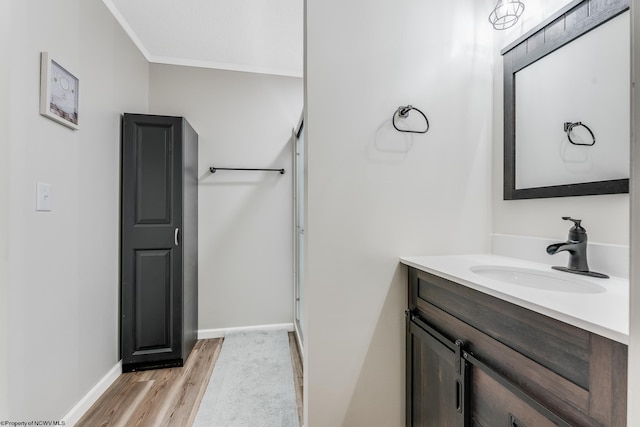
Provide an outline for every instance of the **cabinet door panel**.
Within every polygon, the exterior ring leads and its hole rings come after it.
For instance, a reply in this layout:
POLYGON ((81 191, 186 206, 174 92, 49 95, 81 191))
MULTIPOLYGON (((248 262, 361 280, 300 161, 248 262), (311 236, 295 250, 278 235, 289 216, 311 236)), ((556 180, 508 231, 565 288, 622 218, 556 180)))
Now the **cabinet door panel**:
POLYGON ((135 155, 135 203, 135 223, 140 224, 170 224, 173 211, 172 206, 173 145, 172 126, 138 126, 135 138, 135 147, 133 147, 135 155))
POLYGON ((461 407, 464 394, 463 383, 458 381, 459 376, 456 372, 455 365, 455 352, 422 329, 414 323, 410 323, 407 336, 407 348, 408 352, 407 363, 408 372, 407 381, 409 403, 407 417, 407 425, 415 427, 443 427, 464 426, 463 413, 457 409, 461 407))
POLYGON ((488 427, 500 426, 519 427, 557 427, 557 424, 549 420, 485 373, 479 369, 472 368, 471 380, 472 386, 472 395, 471 404, 473 425, 488 427))
POLYGON ((135 265, 136 271, 134 285, 135 289, 133 293, 135 298, 134 355, 139 355, 152 353, 171 352, 172 343, 171 336, 172 315, 170 306, 172 285, 171 268, 171 250, 142 251, 136 251, 136 260, 135 265))

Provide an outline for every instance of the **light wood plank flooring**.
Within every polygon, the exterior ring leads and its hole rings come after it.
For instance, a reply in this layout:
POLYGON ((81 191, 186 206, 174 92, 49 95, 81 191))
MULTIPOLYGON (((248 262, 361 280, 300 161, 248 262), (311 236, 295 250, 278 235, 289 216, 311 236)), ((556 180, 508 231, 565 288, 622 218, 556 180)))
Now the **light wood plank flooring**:
MULTIPOLYGON (((223 342, 222 338, 216 339, 201 340, 197 342, 184 367, 144 371, 122 374, 87 412, 76 425, 80 427, 157 427, 161 426, 176 427, 189 427, 193 423, 223 342)), ((300 424, 302 426, 302 366, 294 335, 290 333, 289 338, 300 424)))

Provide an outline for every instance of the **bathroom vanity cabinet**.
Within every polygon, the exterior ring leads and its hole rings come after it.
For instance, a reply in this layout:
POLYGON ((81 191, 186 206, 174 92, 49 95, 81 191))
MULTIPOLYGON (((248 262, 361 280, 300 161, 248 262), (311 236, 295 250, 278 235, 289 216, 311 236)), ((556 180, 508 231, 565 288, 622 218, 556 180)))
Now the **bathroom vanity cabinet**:
POLYGON ((498 426, 521 427, 567 426, 626 426, 627 346, 618 342, 554 319, 416 268, 409 267, 409 308, 407 312, 406 347, 407 426, 469 426, 492 427, 498 426))

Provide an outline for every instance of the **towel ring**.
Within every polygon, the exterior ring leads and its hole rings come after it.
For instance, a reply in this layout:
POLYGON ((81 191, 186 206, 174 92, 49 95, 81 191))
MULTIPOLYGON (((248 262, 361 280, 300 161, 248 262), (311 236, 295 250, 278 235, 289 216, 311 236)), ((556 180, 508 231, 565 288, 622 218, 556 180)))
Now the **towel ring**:
POLYGON ((413 133, 426 133, 429 129, 430 125, 427 117, 420 109, 416 108, 411 105, 401 106, 394 112, 392 119, 392 123, 395 129, 400 132, 413 133), (414 110, 421 114, 425 121, 426 125, 425 130, 411 130, 399 129, 396 125, 396 116, 403 118, 407 118, 411 110, 414 110))
POLYGON ((589 127, 581 122, 574 122, 576 123, 568 122, 564 122, 564 130, 566 133, 570 143, 574 145, 585 146, 592 146, 596 143, 596 139, 593 133, 589 127), (572 130, 576 127, 580 127, 580 126, 584 127, 589 133, 591 135, 592 141, 591 143, 580 143, 576 142, 572 139, 571 134, 572 130))

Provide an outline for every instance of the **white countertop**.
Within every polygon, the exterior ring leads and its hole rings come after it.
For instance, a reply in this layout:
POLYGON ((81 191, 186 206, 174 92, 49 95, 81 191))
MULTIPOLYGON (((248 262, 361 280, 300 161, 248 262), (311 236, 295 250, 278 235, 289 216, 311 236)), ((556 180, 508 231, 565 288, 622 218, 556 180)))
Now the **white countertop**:
POLYGON ((547 316, 611 339, 624 344, 628 344, 629 332, 629 280, 622 278, 612 277, 608 279, 601 279, 553 270, 549 265, 518 259, 488 254, 466 255, 401 257, 400 261, 404 264, 458 283, 468 287, 547 316), (497 266, 522 268, 536 270, 566 278, 574 277, 578 280, 590 282, 604 287, 606 291, 599 293, 578 293, 539 289, 511 284, 479 275, 471 271, 472 266, 497 266))

